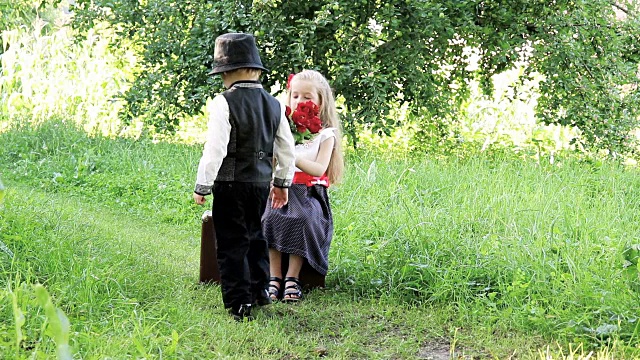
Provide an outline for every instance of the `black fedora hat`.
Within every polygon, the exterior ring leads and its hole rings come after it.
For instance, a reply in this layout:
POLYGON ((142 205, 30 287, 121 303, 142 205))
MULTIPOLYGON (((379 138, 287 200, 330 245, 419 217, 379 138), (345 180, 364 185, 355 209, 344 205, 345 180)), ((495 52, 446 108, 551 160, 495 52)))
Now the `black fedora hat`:
POLYGON ((214 66, 212 70, 209 74, 216 74, 241 68, 253 68, 268 71, 262 64, 256 44, 254 36, 250 34, 240 33, 229 33, 217 37, 215 42, 214 61, 214 66))

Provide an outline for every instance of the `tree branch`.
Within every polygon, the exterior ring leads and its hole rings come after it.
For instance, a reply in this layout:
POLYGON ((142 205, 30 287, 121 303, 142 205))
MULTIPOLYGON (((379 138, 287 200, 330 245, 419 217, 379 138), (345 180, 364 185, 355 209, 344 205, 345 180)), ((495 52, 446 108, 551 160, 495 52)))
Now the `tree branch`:
POLYGON ((616 8, 624 12, 625 14, 629 15, 629 10, 621 5, 620 5, 616 2, 615 1, 611 1, 610 4, 616 8))

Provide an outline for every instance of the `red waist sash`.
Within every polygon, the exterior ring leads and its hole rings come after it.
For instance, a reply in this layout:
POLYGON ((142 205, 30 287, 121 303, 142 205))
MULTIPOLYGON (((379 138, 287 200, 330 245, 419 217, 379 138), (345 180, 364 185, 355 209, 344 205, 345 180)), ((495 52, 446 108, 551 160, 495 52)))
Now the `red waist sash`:
POLYGON ((319 185, 324 186, 328 188, 330 185, 328 177, 327 178, 326 173, 319 177, 310 175, 304 172, 295 172, 293 178, 292 183, 297 184, 305 184, 306 186, 319 185))

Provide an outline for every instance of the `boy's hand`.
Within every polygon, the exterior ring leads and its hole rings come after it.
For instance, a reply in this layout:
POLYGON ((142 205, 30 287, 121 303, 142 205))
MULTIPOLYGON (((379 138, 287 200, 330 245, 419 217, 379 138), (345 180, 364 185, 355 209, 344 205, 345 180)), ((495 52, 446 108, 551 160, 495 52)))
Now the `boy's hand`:
POLYGON ((196 204, 201 205, 205 204, 206 200, 207 199, 203 196, 196 193, 193 193, 193 198, 196 204))
POLYGON ((281 208, 288 203, 288 188, 284 188, 272 187, 271 191, 270 196, 272 203, 272 208, 277 209, 281 208))

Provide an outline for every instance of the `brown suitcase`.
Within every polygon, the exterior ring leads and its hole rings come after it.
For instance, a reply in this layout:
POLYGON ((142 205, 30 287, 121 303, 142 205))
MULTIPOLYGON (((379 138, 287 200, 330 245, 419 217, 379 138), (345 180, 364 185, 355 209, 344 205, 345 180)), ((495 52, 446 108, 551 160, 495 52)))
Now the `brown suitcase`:
POLYGON ((206 210, 202 216, 201 244, 200 255, 200 283, 220 283, 220 277, 217 258, 217 246, 213 221, 211 215, 211 210, 206 210))
MULTIPOLYGON (((206 210, 202 216, 201 246, 200 257, 200 283, 220 283, 220 277, 217 259, 217 246, 213 222, 211 214, 211 210, 206 210)), ((300 281, 304 288, 308 288, 325 287, 325 277, 316 271, 305 261, 300 273, 300 281)), ((286 274, 288 266, 288 254, 282 254, 282 273, 286 274)))

